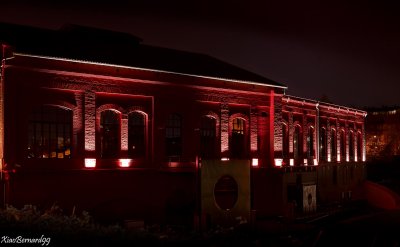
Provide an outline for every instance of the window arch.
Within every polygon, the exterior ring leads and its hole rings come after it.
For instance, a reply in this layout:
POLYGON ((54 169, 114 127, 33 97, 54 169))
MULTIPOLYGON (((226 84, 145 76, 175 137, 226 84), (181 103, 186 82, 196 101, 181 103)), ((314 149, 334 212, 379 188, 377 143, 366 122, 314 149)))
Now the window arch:
POLYGON ((182 127, 182 120, 180 115, 176 114, 170 114, 167 119, 165 132, 166 150, 166 156, 171 157, 180 157, 182 153, 182 139, 181 135, 182 127))
POLYGON ((146 156, 146 144, 147 128, 146 124, 147 116, 143 113, 136 111, 129 113, 128 118, 128 153, 130 157, 135 158, 142 158, 146 156))
POLYGON ((319 143, 320 153, 319 151, 320 156, 320 160, 322 161, 326 161, 327 149, 327 134, 325 126, 320 129, 319 143))
POLYGON ((216 151, 217 149, 217 137, 216 130, 217 122, 215 118, 211 116, 207 115, 206 116, 202 116, 200 122, 200 153, 201 157, 206 158, 215 158, 217 153, 216 151))
POLYGON ((295 125, 293 135, 293 150, 294 160, 302 158, 300 157, 302 152, 302 141, 301 128, 299 125, 295 125))
POLYGON ((101 145, 100 149, 102 158, 116 158, 119 156, 121 144, 120 137, 121 129, 120 125, 121 123, 121 114, 114 110, 105 110, 100 113, 100 145, 101 145))
POLYGON ((289 154, 289 136, 288 125, 286 123, 282 123, 282 150, 283 158, 287 158, 289 154))
POLYGON ((49 105, 43 105, 33 109, 30 114, 28 128, 28 137, 27 158, 70 158, 72 153, 71 149, 72 137, 72 110, 61 107, 49 105))
POLYGON ((246 145, 246 121, 242 118, 238 117, 233 119, 232 124, 230 149, 231 151, 231 157, 234 158, 245 158, 247 154, 246 145))
POLYGON ((337 161, 337 137, 336 130, 332 128, 331 131, 331 136, 330 140, 331 138, 330 144, 331 156, 331 160, 333 161, 337 161))

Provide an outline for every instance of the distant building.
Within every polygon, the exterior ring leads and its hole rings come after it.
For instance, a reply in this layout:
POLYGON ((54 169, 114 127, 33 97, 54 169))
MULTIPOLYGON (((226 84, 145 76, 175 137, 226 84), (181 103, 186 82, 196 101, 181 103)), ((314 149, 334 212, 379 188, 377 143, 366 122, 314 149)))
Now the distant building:
POLYGON ((139 39, 129 35, 69 25, 57 31, 3 24, 0 27, 0 38, 2 47, 0 153, 2 167, 5 202, 18 206, 29 203, 45 206, 57 202, 64 208, 76 207, 87 210, 97 216, 110 219, 142 219, 148 222, 159 222, 191 224, 196 217, 202 221, 219 215, 249 217, 250 211, 258 217, 299 214, 315 212, 320 205, 363 197, 355 192, 364 179, 365 154, 365 112, 347 107, 286 95, 286 86, 205 55, 178 51, 141 44, 139 39))
POLYGON ((393 107, 387 108, 373 109, 369 110, 365 121, 367 134, 366 139, 366 143, 367 157, 370 159, 387 159, 396 156, 400 156, 400 107, 393 107))

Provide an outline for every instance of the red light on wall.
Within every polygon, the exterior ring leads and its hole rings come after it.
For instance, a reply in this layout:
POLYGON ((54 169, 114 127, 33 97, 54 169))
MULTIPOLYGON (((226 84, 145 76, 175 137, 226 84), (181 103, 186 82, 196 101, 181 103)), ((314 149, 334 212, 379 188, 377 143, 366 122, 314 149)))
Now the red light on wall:
POLYGON ((86 158, 85 161, 85 167, 88 168, 95 168, 96 166, 96 159, 90 158, 86 158))
POLYGON ((259 163, 258 164, 258 159, 257 158, 253 158, 252 161, 252 166, 254 167, 258 167, 259 163))
POLYGON ((314 159, 314 166, 318 166, 318 162, 317 159, 314 159))
POLYGON ((230 158, 225 157, 221 158, 221 161, 229 161, 229 159, 230 158))
POLYGON ((119 159, 119 166, 122 167, 130 167, 131 159, 119 159))
POLYGON ((275 166, 278 167, 282 167, 283 161, 283 159, 276 159, 274 160, 275 162, 275 166))
POLYGON ((308 164, 308 160, 306 159, 303 160, 304 166, 307 166, 308 164))
POLYGON ((294 166, 294 159, 290 159, 290 166, 294 166))

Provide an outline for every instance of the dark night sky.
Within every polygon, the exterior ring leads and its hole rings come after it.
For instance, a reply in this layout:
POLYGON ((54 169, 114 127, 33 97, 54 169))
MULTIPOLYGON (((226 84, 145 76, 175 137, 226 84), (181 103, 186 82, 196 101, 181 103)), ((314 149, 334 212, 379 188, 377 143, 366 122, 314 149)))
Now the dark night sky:
POLYGON ((177 49, 205 53, 289 86, 287 94, 319 100, 324 93, 334 103, 357 107, 391 105, 400 105, 400 5, 382 1, 316 1, 294 1, 284 0, 276 1, 264 0, 250 1, 170 0, 124 1, 118 0, 108 1, 108 4, 92 0, 74 4, 73 1, 0 1, 0 22, 15 23, 57 29, 65 23, 71 23, 128 32, 140 37, 148 44, 177 49))

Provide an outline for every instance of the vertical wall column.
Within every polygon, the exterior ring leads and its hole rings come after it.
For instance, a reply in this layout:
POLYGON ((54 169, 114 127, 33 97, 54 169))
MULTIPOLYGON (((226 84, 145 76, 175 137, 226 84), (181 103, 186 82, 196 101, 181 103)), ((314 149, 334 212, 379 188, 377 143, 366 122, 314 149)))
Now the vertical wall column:
POLYGON ((93 91, 85 91, 84 96, 84 107, 85 111, 84 118, 84 130, 85 137, 84 135, 85 145, 85 157, 88 158, 93 158, 97 155, 95 154, 96 148, 96 143, 95 139, 96 131, 96 99, 95 92, 93 91))
POLYGON ((128 115, 126 114, 121 114, 121 134, 120 132, 121 140, 121 156, 123 157, 127 157, 128 153, 128 115))
POLYGON ((226 102, 222 102, 220 107, 221 113, 220 126, 221 134, 220 132, 221 142, 221 157, 228 157, 229 155, 229 106, 226 102))
POLYGON ((250 146, 251 154, 252 158, 258 158, 258 124, 257 119, 258 111, 256 107, 252 106, 250 109, 250 146))
POLYGON ((308 156, 306 155, 307 149, 307 135, 308 137, 307 117, 306 113, 303 113, 302 118, 302 139, 303 141, 302 146, 302 150, 300 150, 300 157, 305 159, 308 156))
POLYGON ((288 126, 289 144, 289 154, 290 158, 293 158, 294 156, 294 147, 293 143, 294 135, 293 116, 293 112, 291 110, 289 113, 288 126))
POLYGON ((84 102, 84 96, 83 92, 77 92, 73 95, 75 96, 75 101, 77 106, 73 110, 73 139, 72 148, 73 148, 75 157, 82 157, 82 149, 80 144, 82 141, 82 132, 81 132, 83 128, 83 120, 82 116, 84 116, 83 112, 84 102))
POLYGON ((273 129, 273 145, 274 149, 273 157, 276 158, 282 158, 283 143, 282 130, 282 95, 278 94, 275 94, 273 90, 271 92, 271 106, 273 113, 273 125, 271 126, 273 129))
POLYGON ((335 136, 336 140, 335 139, 336 143, 336 158, 337 162, 343 162, 340 159, 341 154, 340 153, 340 144, 341 146, 340 139, 340 127, 338 118, 336 118, 336 138, 335 136))

